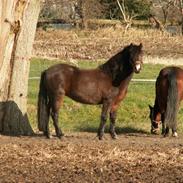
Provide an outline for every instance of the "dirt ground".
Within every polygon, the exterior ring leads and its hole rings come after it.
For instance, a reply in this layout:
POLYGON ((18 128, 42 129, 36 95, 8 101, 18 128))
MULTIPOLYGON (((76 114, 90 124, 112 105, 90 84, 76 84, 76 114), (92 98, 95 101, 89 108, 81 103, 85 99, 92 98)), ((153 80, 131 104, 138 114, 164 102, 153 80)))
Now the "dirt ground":
POLYGON ((183 137, 181 135, 177 138, 170 137, 164 138, 159 135, 151 135, 138 133, 136 134, 120 134, 117 140, 112 140, 108 134, 105 135, 105 139, 102 141, 97 140, 95 133, 67 133, 65 137, 60 140, 55 137, 49 140, 40 135, 35 137, 18 137, 0 136, 1 145, 0 146, 0 182, 20 182, 18 183, 33 182, 39 183, 46 182, 83 182, 101 182, 105 183, 110 182, 115 182, 148 183, 152 182, 156 183, 183 182, 183 137))

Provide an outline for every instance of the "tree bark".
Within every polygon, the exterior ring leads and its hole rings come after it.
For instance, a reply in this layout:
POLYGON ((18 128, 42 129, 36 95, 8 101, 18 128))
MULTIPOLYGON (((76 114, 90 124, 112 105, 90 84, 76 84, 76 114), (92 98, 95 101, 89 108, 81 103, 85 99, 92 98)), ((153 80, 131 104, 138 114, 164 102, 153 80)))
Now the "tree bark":
POLYGON ((181 15, 182 16, 181 19, 181 32, 183 36, 183 0, 179 0, 180 5, 180 9, 181 15))
POLYGON ((28 81, 29 69, 30 63, 29 59, 31 55, 32 46, 35 34, 36 26, 39 13, 40 9, 40 0, 1 0, 0 3, 0 78, 1 76, 0 85, 0 132, 2 133, 14 135, 30 135, 34 133, 29 123, 27 115, 27 103, 28 81))

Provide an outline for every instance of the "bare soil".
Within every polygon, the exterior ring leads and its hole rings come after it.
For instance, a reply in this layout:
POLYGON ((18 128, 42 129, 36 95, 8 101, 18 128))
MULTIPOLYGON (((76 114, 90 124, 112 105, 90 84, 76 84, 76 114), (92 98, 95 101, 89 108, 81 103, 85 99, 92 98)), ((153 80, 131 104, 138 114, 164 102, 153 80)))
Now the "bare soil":
POLYGON ((67 133, 65 137, 61 140, 54 137, 49 140, 40 135, 33 137, 18 137, 0 136, 1 145, 0 146, 0 182, 45 182, 95 182, 125 182, 134 182, 148 183, 152 182, 156 183, 183 182, 183 135, 176 138, 170 137, 164 138, 159 135, 151 135, 138 133, 132 134, 120 134, 118 140, 112 140, 108 134, 105 135, 105 139, 101 141, 98 140, 95 133, 83 133, 67 133))

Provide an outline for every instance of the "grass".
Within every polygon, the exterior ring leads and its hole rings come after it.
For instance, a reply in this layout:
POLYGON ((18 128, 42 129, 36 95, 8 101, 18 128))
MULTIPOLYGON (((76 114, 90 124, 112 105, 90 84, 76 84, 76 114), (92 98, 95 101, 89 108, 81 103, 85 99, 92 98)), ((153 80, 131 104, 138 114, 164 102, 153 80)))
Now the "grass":
MULTIPOLYGON (((129 86, 128 92, 126 97, 121 103, 119 108, 117 120, 116 124, 118 133, 130 133, 134 132, 145 133, 149 133, 150 129, 149 112, 148 104, 154 105, 155 89, 153 81, 149 83, 131 82, 129 86)), ((63 106, 60 111, 59 119, 61 128, 65 132, 81 131, 92 132, 96 132, 98 127, 100 118, 101 106, 97 106, 85 105, 75 102, 69 98, 65 97, 63 106)), ((39 79, 29 79, 28 105, 28 114, 31 124, 35 130, 37 129, 36 120, 36 113, 37 97, 39 86, 39 79)), ((40 76, 41 71, 53 64, 59 63, 65 61, 59 61, 40 59, 32 59, 31 64, 30 73, 30 77, 40 76)), ((144 64, 143 69, 140 74, 134 74, 133 78, 140 79, 156 79, 157 76, 160 70, 164 65, 155 64, 157 65, 149 64, 144 64)), ((78 61, 78 66, 84 68, 92 68, 96 67, 103 61, 93 62, 88 62, 84 61, 78 61)), ((178 121, 183 121, 183 110, 180 110, 178 118, 178 121)), ((183 123, 178 123, 178 131, 183 132, 183 123)), ((51 125, 52 129, 54 127, 51 125)))

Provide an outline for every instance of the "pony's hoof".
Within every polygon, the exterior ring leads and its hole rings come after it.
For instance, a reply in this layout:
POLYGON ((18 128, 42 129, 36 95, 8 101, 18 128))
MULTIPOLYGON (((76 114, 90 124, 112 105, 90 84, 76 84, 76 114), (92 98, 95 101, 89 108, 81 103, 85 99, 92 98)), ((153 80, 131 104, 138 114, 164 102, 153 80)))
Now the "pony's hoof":
POLYGON ((50 135, 46 135, 47 140, 48 139, 52 139, 52 136, 50 135))
POLYGON ((99 140, 103 140, 103 136, 98 136, 98 138, 99 140))
POLYGON ((42 133, 44 134, 44 137, 45 135, 47 139, 51 139, 51 137, 50 133, 46 132, 42 133))
POLYGON ((99 140, 103 140, 103 134, 97 134, 97 136, 99 140))
POLYGON ((58 138, 61 139, 64 137, 64 134, 61 134, 57 135, 58 138))
POLYGON ((98 130, 97 136, 99 140, 103 140, 104 133, 99 131, 98 130))
POLYGON ((151 134, 156 135, 160 134, 159 133, 158 129, 151 129, 151 134))
POLYGON ((166 132, 163 136, 164 138, 169 136, 168 132, 167 134, 166 132))
POLYGON ((110 133, 111 137, 111 138, 115 140, 116 139, 118 139, 118 137, 116 133, 110 133))
POLYGON ((112 139, 116 140, 117 138, 118 140, 118 136, 115 134, 113 137, 112 135, 112 139))
POLYGON ((177 132, 175 132, 171 135, 174 137, 178 137, 178 136, 177 132))

